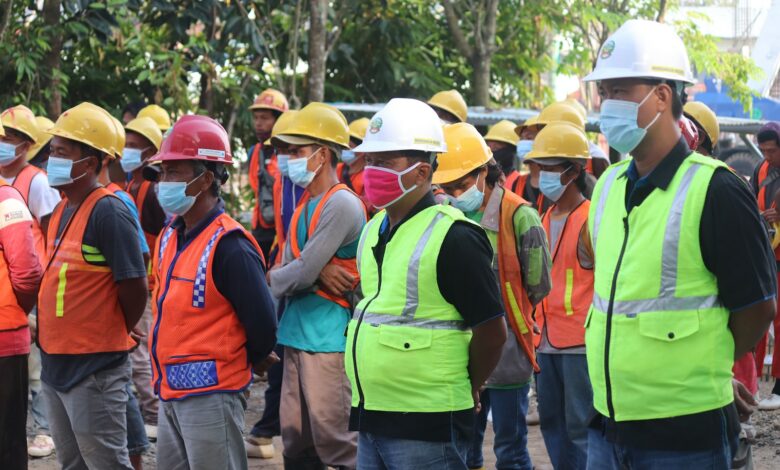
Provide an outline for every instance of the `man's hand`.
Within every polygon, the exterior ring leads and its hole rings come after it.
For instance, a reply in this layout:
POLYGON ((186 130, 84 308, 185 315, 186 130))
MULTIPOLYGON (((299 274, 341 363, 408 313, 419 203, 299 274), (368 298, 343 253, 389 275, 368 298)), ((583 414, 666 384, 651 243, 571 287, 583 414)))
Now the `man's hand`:
POLYGON ((780 213, 774 208, 770 208, 760 214, 771 224, 773 224, 777 222, 780 222, 780 213))
POLYGON ((481 389, 473 389, 472 392, 474 402, 474 406, 475 414, 479 414, 481 410, 481 408, 480 393, 481 389))
POLYGON ((739 416, 740 422, 747 422, 750 417, 755 410, 758 404, 754 397, 746 387, 740 382, 735 379, 732 379, 732 383, 734 396, 734 400, 739 416))
POLYGON ((319 280, 322 287, 331 292, 337 294, 342 295, 347 291, 353 289, 355 280, 353 276, 343 267, 333 264, 329 264, 324 267, 319 276, 319 280))
POLYGON ((280 362, 280 359, 276 353, 272 351, 268 356, 259 363, 253 365, 253 369, 255 374, 259 375, 263 375, 273 364, 280 362))

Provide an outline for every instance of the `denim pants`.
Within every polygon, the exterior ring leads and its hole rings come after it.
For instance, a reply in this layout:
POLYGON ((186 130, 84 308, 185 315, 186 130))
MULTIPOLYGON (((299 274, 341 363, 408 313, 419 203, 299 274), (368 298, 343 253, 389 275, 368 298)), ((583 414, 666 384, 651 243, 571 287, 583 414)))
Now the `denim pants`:
POLYGON ((280 403, 283 373, 284 346, 278 345, 273 349, 280 358, 280 362, 273 364, 268 370, 267 374, 268 382, 268 386, 264 394, 264 409, 260 420, 255 423, 250 432, 251 436, 258 437, 270 438, 281 434, 280 423, 280 412, 279 407, 280 403))
POLYGON ((737 442, 736 435, 733 440, 724 436, 722 445, 714 449, 703 451, 669 451, 640 449, 633 447, 614 444, 607 441, 600 430, 594 429, 588 429, 588 445, 587 468, 591 470, 726 470, 731 469, 732 449, 736 449, 737 442))
POLYGON ((592 401, 592 389, 589 381, 586 357, 584 354, 556 354, 538 353, 537 360, 541 370, 537 376, 538 408, 541 430, 547 451, 554 469, 585 469, 587 460, 588 448, 587 430, 589 422, 594 415, 592 401))
POLYGON ((126 414, 127 428, 127 445, 129 456, 141 455, 149 449, 150 445, 145 429, 140 407, 138 401, 132 391, 131 383, 129 381, 126 388, 127 390, 128 398, 126 414))
POLYGON ((466 436, 460 436, 453 430, 452 439, 447 442, 434 442, 402 439, 386 437, 360 431, 358 438, 358 445, 357 468, 363 470, 467 470, 465 461, 469 443, 466 436))
POLYGON ((526 416, 528 408, 528 395, 530 384, 521 387, 510 389, 501 389, 489 388, 484 390, 480 396, 482 408, 475 422, 475 429, 468 455, 467 461, 468 467, 473 469, 482 467, 484 463, 482 450, 488 412, 492 409, 494 437, 494 450, 496 457, 496 470, 529 470, 533 468, 527 446, 527 433, 526 416))

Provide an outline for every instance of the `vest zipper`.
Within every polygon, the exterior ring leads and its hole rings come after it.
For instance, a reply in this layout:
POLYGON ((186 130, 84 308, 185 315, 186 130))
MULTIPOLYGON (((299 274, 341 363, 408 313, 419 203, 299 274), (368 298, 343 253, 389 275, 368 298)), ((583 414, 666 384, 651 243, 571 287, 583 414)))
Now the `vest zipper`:
MULTIPOLYGON (((160 363, 157 354, 157 343, 159 328, 161 323, 163 312, 162 306, 169 290, 173 269, 180 254, 184 250, 183 249, 177 252, 171 262, 166 278, 164 290, 157 303, 158 310, 157 321, 152 332, 152 339, 151 356, 158 373, 157 379, 153 385, 154 391, 158 396, 161 396, 160 389, 162 378, 162 373, 160 363)), ((176 236, 175 232, 172 236, 176 236)))
POLYGON ((614 419, 615 414, 614 410, 609 369, 609 357, 611 337, 613 310, 618 277, 623 258, 627 245, 629 232, 628 217, 623 217, 624 233, 624 237, 621 249, 613 276, 608 307, 607 317, 604 361, 605 381, 606 395, 609 418, 614 419))
POLYGON ((378 277, 377 290, 375 296, 368 301, 363 309, 361 309, 359 317, 358 317, 353 338, 352 350, 353 362, 353 370, 355 378, 355 383, 357 388, 359 399, 358 407, 362 408, 365 402, 363 390, 359 379, 356 349, 359 331, 363 320, 364 314, 367 310, 372 302, 378 297, 381 291, 382 275, 382 263, 378 261, 377 265, 378 277))

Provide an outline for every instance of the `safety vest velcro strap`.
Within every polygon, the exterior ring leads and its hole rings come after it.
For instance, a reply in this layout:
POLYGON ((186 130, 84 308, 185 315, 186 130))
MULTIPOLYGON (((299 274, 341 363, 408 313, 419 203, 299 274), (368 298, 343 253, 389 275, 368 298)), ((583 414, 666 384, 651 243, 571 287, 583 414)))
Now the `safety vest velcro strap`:
MULTIPOLYGON (((649 299, 622 301, 614 301, 612 307, 611 314, 624 315, 631 317, 635 317, 637 313, 650 312, 683 311, 688 311, 700 309, 708 309, 722 307, 722 303, 717 295, 711 296, 675 297, 666 297, 649 299)), ((595 292, 593 302, 594 308, 603 312, 609 312, 609 300, 602 297, 595 292)))
POLYGON ((436 330, 453 330, 466 331, 468 329, 463 321, 453 320, 441 320, 433 319, 413 318, 389 314, 365 312, 358 310, 355 315, 363 315, 363 322, 375 326, 385 325, 396 326, 403 326, 427 329, 436 330))

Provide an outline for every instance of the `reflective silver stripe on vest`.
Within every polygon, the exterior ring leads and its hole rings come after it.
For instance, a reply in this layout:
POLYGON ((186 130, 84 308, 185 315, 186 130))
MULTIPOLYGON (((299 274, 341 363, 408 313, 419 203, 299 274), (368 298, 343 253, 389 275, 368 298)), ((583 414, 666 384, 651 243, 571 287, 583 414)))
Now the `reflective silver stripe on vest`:
POLYGON ((603 186, 599 199, 594 218, 592 238, 592 245, 595 252, 597 243, 597 238, 603 213, 604 213, 605 205, 609 192, 620 170, 616 168, 608 174, 603 186))
POLYGON ((422 255, 432 234, 434 228, 439 221, 444 217, 444 213, 439 212, 434 217, 427 227, 418 241, 409 262, 406 283, 406 303, 402 312, 402 317, 414 318, 417 309, 419 304, 419 270, 422 255))
POLYGON ((369 236, 370 230, 373 225, 376 221, 376 219, 371 219, 366 225, 363 230, 359 243, 356 255, 356 265, 359 271, 360 270, 361 264, 362 254, 366 238, 369 236))
MULTIPOLYGON (((408 317, 400 317, 396 315, 389 314, 369 313, 363 313, 363 322, 375 326, 383 325, 415 327, 420 328, 440 330, 459 330, 463 331, 467 330, 464 322, 456 320, 417 319, 408 317)), ((355 315, 360 315, 363 311, 357 311, 355 315)))
MULTIPOLYGON (((671 297, 666 297, 654 299, 650 299, 623 301, 614 300, 612 314, 619 315, 635 316, 640 313, 647 312, 684 311, 713 308, 722 306, 719 297, 715 296, 685 297, 681 298, 671 297)), ((609 304, 609 299, 605 299, 594 292, 593 306, 597 309, 603 312, 608 312, 609 304)))
POLYGON ((680 239, 682 228, 682 219, 684 207, 691 183, 697 171, 702 168, 700 164, 694 164, 688 168, 683 176, 674 198, 668 217, 664 237, 664 242, 662 250, 662 267, 660 297, 664 298, 669 297, 673 297, 676 290, 677 282, 677 273, 680 239))

